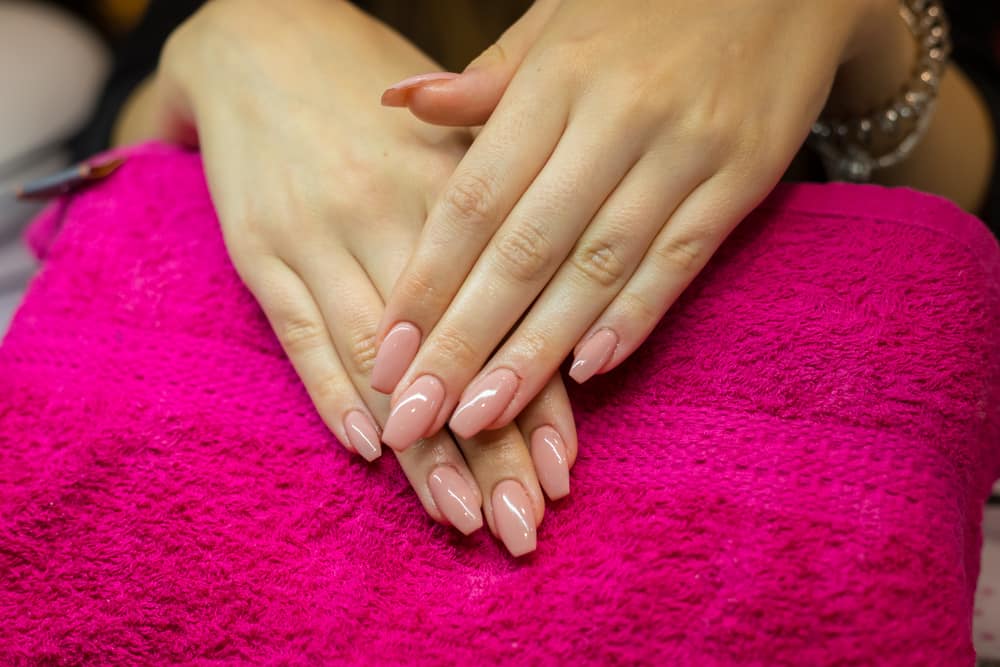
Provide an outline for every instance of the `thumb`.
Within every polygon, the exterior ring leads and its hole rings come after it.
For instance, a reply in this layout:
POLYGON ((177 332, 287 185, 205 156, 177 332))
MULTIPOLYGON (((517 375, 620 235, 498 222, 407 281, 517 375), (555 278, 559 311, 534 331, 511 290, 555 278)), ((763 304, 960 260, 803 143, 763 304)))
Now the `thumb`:
POLYGON ((451 126, 472 126, 484 124, 496 107, 525 55, 535 43, 558 4, 559 0, 539 0, 494 43, 469 64, 462 74, 440 73, 416 76, 403 81, 386 90, 382 98, 382 104, 388 106, 406 106, 415 116, 431 124, 451 126))

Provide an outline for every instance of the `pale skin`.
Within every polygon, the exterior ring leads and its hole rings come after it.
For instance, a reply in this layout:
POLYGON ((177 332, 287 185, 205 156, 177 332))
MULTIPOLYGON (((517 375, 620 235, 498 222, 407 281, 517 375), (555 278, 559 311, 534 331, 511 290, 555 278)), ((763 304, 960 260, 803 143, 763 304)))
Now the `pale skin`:
MULTIPOLYGON (((543 490, 529 444, 542 427, 553 427, 562 438, 567 469, 576 457, 576 432, 557 366, 598 332, 613 332, 611 353, 583 371, 606 373, 633 352, 740 219, 770 190, 792 161, 812 121, 826 104, 865 105, 903 80, 913 51, 890 0, 763 0, 710 3, 573 0, 541 0, 461 77, 431 81, 388 98, 439 128, 377 103, 385 85, 437 67, 394 32, 345 3, 321 0, 280 3, 215 0, 175 33, 165 51, 158 76, 136 94, 117 126, 118 143, 155 138, 200 144, 213 197, 233 263, 270 320, 326 425, 350 451, 360 451, 345 421, 353 413, 382 425, 416 379, 430 375, 444 391, 417 442, 389 441, 429 515, 470 533, 479 509, 513 554, 529 552, 544 511, 543 490), (370 386, 375 349, 399 322, 413 322, 422 337, 418 353, 392 387, 393 401, 370 386), (499 369, 512 370, 516 385, 509 405, 482 410, 489 422, 466 419, 457 438, 444 429, 469 385, 499 369), (448 517, 436 500, 432 479, 441 464, 467 483, 469 515, 448 517), (525 492, 521 515, 532 535, 514 535, 497 521, 497 489, 512 480, 525 492), (461 126, 485 125, 477 137, 461 126)), ((945 77, 938 116, 916 156, 881 178, 944 194, 973 209, 984 193, 993 151, 988 117, 969 83, 954 69, 945 77)), ((544 489, 551 498, 568 492, 568 481, 544 489)))
MULTIPOLYGON (((389 89, 382 100, 434 123, 486 123, 430 213, 417 247, 386 305, 380 336, 401 322, 411 323, 425 335, 417 355, 393 391, 394 405, 407 398, 411 382, 432 376, 441 382, 443 397, 425 432, 398 437, 392 417, 386 426, 387 444, 403 449, 412 437, 435 432, 446 424, 464 437, 510 423, 569 355, 575 357, 570 375, 579 382, 614 369, 635 351, 740 220, 771 190, 794 159, 815 118, 828 104, 845 110, 874 108, 896 90, 912 67, 915 48, 893 1, 727 0, 712 3, 579 0, 541 0, 462 76, 389 89), (469 406, 500 374, 505 377, 503 406, 469 406)), ((939 117, 917 156, 882 176, 885 183, 910 185, 945 194, 968 207, 979 204, 993 158, 988 117, 967 81, 953 68, 944 81, 939 117)))
MULTIPOLYGON (((258 300, 327 427, 349 449, 371 459, 379 454, 378 433, 365 440, 349 419, 384 424, 389 409, 388 398, 370 388, 375 333, 385 298, 414 247, 429 207, 473 139, 469 130, 433 127, 377 104, 383 82, 435 67, 433 62, 395 33, 348 4, 311 0, 283 3, 216 0, 205 7, 172 35, 163 53, 158 74, 130 104, 120 122, 115 140, 122 143, 152 138, 198 144, 229 254, 242 279, 258 300)), ((512 426, 470 439, 456 439, 442 431, 396 457, 431 517, 469 533, 486 522, 516 556, 531 550, 546 505, 527 442, 540 427, 552 427, 561 434, 567 472, 576 455, 576 437, 568 400, 560 378, 553 377, 550 386, 512 426), (498 523, 494 503, 514 506, 521 517, 498 523), (519 497, 495 497, 500 484, 511 479, 522 489, 519 497)), ((569 491, 551 486, 547 490, 552 498, 569 491)))

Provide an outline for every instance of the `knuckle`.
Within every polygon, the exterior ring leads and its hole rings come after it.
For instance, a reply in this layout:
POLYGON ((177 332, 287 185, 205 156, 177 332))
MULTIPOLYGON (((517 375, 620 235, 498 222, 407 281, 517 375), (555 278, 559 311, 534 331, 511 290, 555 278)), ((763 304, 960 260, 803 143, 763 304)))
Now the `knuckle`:
POLYGON ((619 283, 626 277, 627 265, 623 258, 620 240, 604 238, 589 240, 581 244, 571 257, 572 264, 586 279, 603 287, 611 287, 619 283))
POLYGON ((634 292, 624 292, 618 296, 618 306, 624 313, 628 321, 647 322, 653 322, 658 321, 661 315, 661 309, 651 302, 645 297, 634 292))
POLYGON ((356 373, 362 376, 369 376, 374 366, 377 350, 375 331, 371 331, 359 332, 353 335, 349 342, 350 349, 348 354, 352 369, 356 373))
POLYGON ((314 382, 309 389, 315 403, 318 407, 331 406, 340 406, 347 402, 347 391, 346 386, 342 379, 334 375, 325 375, 314 382))
POLYGON ((297 315, 290 315, 280 319, 276 327, 276 334, 279 340, 290 356, 293 356, 315 350, 328 343, 328 337, 326 329, 322 324, 308 317, 297 315))
POLYGON ((654 248, 653 253, 656 260, 664 270, 673 272, 690 273, 700 270, 707 258, 707 246, 703 240, 695 237, 687 236, 677 236, 668 238, 654 248))
POLYGON ((421 309, 435 308, 439 303, 438 295, 440 291, 436 288, 433 280, 426 275, 423 270, 417 269, 407 273, 405 277, 400 280, 398 287, 400 302, 405 303, 421 304, 421 309))
POLYGON ((480 226, 490 224, 496 215, 495 206, 497 191, 497 184, 492 178, 472 172, 461 174, 449 187, 443 201, 450 219, 463 227, 470 226, 480 226))
POLYGON ((509 232, 499 235, 494 242, 494 249, 499 269, 519 282, 532 282, 547 272, 551 267, 553 253, 552 244, 540 228, 534 225, 522 224, 509 232))
POLYGON ((534 360, 537 362, 544 362, 545 356, 545 352, 552 349, 553 345, 553 337, 546 331, 533 328, 526 328, 517 333, 517 355, 527 360, 534 360))
POLYGON ((440 331, 436 331, 433 336, 433 350, 442 358, 448 360, 449 365, 456 367, 472 367, 478 360, 478 353, 465 336, 453 328, 444 326, 440 331))

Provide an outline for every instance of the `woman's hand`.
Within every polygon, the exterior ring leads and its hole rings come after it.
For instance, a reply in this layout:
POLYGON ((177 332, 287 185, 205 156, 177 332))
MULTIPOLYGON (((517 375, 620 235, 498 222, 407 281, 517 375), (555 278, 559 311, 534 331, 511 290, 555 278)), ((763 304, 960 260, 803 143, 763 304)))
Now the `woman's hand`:
POLYGON ((578 383, 616 367, 637 348, 734 227, 775 186, 825 104, 839 66, 861 50, 862 36, 895 16, 895 4, 880 0, 722 0, 707 3, 684 0, 541 0, 465 73, 400 83, 385 92, 383 103, 409 106, 417 115, 437 123, 486 123, 433 208, 417 248, 395 286, 379 328, 380 340, 405 326, 421 332, 424 341, 404 374, 376 388, 393 392, 394 406, 409 400, 416 387, 433 386, 438 399, 407 425, 389 418, 383 441, 400 450, 449 423, 456 434, 467 436, 508 424, 535 397, 571 350, 576 352, 570 374, 578 383))
MULTIPOLYGON (((304 0, 288 3, 217 0, 208 4, 170 38, 154 86, 166 138, 199 142, 210 188, 231 258, 245 283, 257 298, 326 425, 347 448, 371 460, 380 455, 378 424, 390 414, 387 398, 370 389, 375 333, 385 298, 413 249, 430 205, 472 140, 468 131, 436 128, 377 106, 379 82, 433 67, 433 63, 399 36, 346 3, 304 0)), ((568 493, 568 468, 575 456, 576 437, 565 391, 557 377, 514 427, 458 443, 443 433, 398 456, 402 466, 430 516, 468 533, 482 526, 481 504, 490 525, 515 556, 532 550, 545 506, 538 479, 552 498, 568 493)))

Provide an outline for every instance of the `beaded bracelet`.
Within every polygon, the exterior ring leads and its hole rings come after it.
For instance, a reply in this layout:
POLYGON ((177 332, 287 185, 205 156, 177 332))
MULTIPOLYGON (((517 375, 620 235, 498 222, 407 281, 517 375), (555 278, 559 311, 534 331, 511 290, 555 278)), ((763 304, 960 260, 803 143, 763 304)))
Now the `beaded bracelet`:
POLYGON ((951 53, 950 27, 945 12, 938 0, 900 0, 900 14, 918 43, 919 49, 916 65, 911 76, 889 103, 860 117, 848 118, 819 118, 812 127, 809 142, 819 153, 830 179, 857 182, 869 182, 873 171, 898 164, 910 154, 927 131, 934 109, 942 77, 951 53), (876 152, 876 146, 889 144, 890 148, 876 152))

